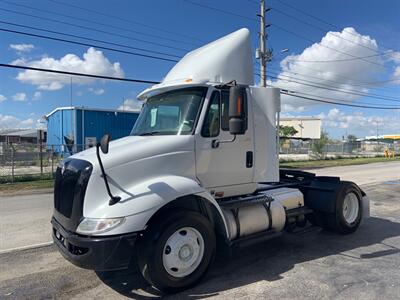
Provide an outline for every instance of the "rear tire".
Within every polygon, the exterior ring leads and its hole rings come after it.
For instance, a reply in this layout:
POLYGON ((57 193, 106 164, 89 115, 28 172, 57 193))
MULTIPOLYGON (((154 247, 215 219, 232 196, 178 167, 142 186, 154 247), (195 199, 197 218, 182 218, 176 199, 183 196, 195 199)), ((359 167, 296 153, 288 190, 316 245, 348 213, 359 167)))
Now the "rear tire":
POLYGON ((215 256, 216 244, 216 240, 213 227, 207 218, 197 212, 189 211, 182 211, 172 214, 167 214, 157 220, 150 225, 139 242, 138 247, 138 263, 139 269, 145 279, 152 285, 161 291, 167 293, 175 293, 188 288, 195 284, 204 276, 211 265, 215 256))
POLYGON ((319 218, 319 222, 322 219, 325 228, 335 231, 341 234, 349 234, 355 232, 358 228, 361 222, 362 218, 362 197, 361 192, 357 185, 352 182, 343 181, 340 189, 337 195, 335 209, 335 213, 324 213, 323 218, 319 218))

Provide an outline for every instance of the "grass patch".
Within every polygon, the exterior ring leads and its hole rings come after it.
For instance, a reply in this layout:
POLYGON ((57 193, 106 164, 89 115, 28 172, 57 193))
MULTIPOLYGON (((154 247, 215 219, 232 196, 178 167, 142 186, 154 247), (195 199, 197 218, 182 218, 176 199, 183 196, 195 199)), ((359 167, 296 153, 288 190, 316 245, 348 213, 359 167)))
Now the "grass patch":
POLYGON ((54 180, 52 179, 44 179, 42 180, 37 180, 21 182, 2 184, 0 186, 0 194, 3 193, 12 193, 29 190, 35 190, 49 188, 53 188, 54 186, 54 180))
POLYGON ((392 158, 378 157, 360 157, 356 158, 333 158, 321 160, 292 161, 280 161, 280 168, 306 169, 319 168, 339 166, 355 165, 366 164, 370 163, 383 162, 400 161, 399 157, 392 158))
MULTIPOLYGON (((49 180, 53 179, 53 175, 50 173, 46 173, 44 174, 31 174, 15 175, 14 178, 14 182, 12 183, 25 182, 38 181, 45 180, 49 180)), ((0 179, 0 184, 9 183, 13 182, 12 181, 12 176, 6 175, 8 176, 1 176, 0 179)))
POLYGON ((14 181, 15 182, 11 183, 12 179, 11 176, 4 176, 0 177, 0 194, 11 194, 16 193, 22 191, 33 190, 37 190, 49 188, 54 188, 54 181, 52 173, 48 173, 42 175, 38 174, 14 175, 14 181))

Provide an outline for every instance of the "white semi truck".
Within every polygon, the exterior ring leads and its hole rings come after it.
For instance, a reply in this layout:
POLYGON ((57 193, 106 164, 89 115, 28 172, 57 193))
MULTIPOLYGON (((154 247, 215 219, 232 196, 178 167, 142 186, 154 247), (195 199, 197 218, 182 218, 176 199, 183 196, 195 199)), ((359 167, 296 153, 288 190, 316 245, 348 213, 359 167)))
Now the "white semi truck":
POLYGON ((280 108, 280 93, 279 89, 254 86, 250 32, 246 29, 242 29, 186 54, 171 70, 162 82, 142 92, 138 98, 145 103, 130 136, 110 142, 110 135, 105 135, 97 147, 83 151, 64 160, 57 169, 54 194, 53 239, 62 255, 76 266, 96 270, 112 270, 124 268, 135 263, 147 281, 161 291, 174 292, 190 287, 202 278, 211 265, 216 252, 216 245, 239 247, 266 240, 309 223, 344 234, 353 233, 358 227, 362 219, 369 216, 369 202, 364 192, 355 183, 342 181, 337 177, 322 177, 302 171, 279 170, 277 125, 280 108))

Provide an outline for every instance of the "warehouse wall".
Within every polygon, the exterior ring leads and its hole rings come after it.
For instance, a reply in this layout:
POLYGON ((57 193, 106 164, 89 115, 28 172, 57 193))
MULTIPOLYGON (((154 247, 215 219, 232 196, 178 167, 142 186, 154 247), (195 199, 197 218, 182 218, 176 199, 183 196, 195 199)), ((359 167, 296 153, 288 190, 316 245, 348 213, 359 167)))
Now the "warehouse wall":
MULTIPOLYGON (((74 112, 70 110, 59 110, 54 113, 49 117, 47 127, 48 131, 47 136, 47 145, 53 145, 55 152, 61 152, 61 145, 66 143, 64 137, 73 138, 73 130, 72 123, 73 117, 74 112)), ((48 147, 49 149, 52 147, 48 147)))

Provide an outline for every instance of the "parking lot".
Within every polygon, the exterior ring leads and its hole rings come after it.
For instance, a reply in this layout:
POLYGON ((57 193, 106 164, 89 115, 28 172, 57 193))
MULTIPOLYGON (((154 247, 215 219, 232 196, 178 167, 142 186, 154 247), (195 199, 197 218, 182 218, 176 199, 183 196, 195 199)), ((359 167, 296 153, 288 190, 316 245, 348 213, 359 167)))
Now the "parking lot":
MULTIPOLYGON (((309 227, 295 234, 285 234, 281 237, 247 248, 235 251, 231 257, 219 255, 208 275, 202 282, 192 289, 170 297, 175 298, 212 298, 227 299, 235 298, 252 299, 256 298, 269 299, 302 299, 306 298, 321 299, 327 298, 346 299, 398 299, 400 292, 400 173, 395 171, 385 172, 376 168, 375 174, 366 172, 366 167, 359 166, 359 175, 354 172, 354 167, 347 167, 355 181, 364 178, 360 185, 371 198, 371 218, 365 221, 355 234, 343 236, 323 231, 315 227, 309 227)), ((109 299, 131 298, 140 299, 160 297, 159 293, 147 285, 134 269, 110 272, 96 272, 80 269, 65 261, 53 246, 49 245, 26 250, 12 251, 4 251, 0 256, 0 299, 41 299, 45 298, 72 299, 92 298, 109 299)), ((23 227, 14 227, 1 223, 3 249, 7 247, 22 246, 20 237, 25 234, 23 227), (14 234, 4 235, 4 229, 10 229, 14 234), (9 240, 14 236, 18 243, 13 245, 9 240)), ((43 216, 38 212, 37 219, 25 220, 28 232, 35 231, 34 226, 43 216)), ((322 169, 321 173, 340 172, 346 176, 346 169, 336 170, 322 169)), ((47 233, 40 229, 41 238, 47 237, 47 233)), ((16 225, 21 219, 21 215, 15 215, 16 225)), ((9 214, 7 223, 13 218, 9 214)), ((14 205, 14 211, 20 211, 14 205)), ((12 201, 10 196, 6 202, 12 201)))

